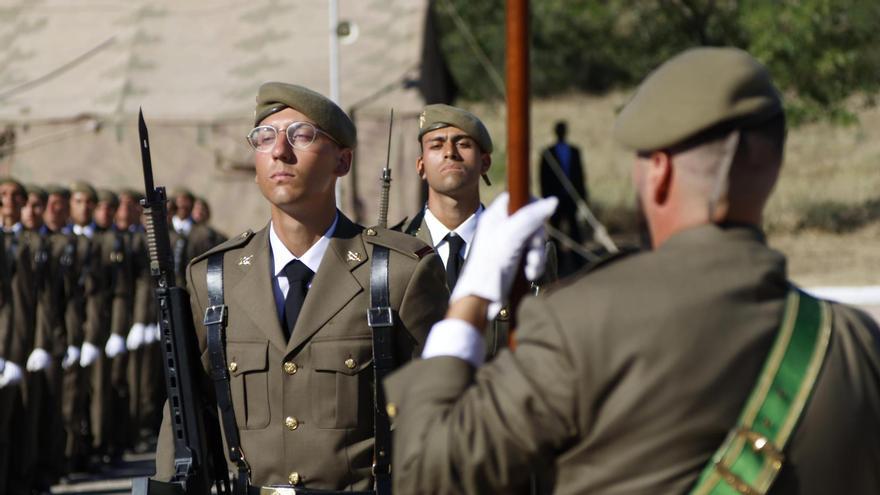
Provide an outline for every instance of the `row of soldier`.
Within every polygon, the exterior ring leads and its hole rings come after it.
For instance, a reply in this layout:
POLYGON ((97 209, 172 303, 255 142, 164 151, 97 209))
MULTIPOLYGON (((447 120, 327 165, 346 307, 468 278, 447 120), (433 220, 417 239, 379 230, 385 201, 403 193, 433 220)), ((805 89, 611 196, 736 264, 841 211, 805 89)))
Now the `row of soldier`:
MULTIPOLYGON (((114 192, 77 181, 68 187, 24 185, 11 177, 0 179, 3 292, 0 307, 0 476, 0 493, 46 492, 50 486, 71 472, 92 470, 120 459, 124 450, 149 450, 157 432, 165 393, 153 294, 139 192, 127 189, 114 192)), ((206 224, 210 210, 202 199, 201 206, 190 192, 183 190, 173 193, 171 231, 176 265, 181 273, 191 257, 225 239, 206 224)))

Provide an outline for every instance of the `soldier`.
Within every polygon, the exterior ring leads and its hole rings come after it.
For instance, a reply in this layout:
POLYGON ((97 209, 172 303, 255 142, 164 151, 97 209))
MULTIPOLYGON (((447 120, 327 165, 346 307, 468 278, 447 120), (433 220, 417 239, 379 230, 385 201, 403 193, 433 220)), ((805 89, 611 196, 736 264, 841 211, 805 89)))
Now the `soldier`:
POLYGON ((7 325, 0 337, 0 357, 3 361, 4 368, 0 377, 0 386, 5 390, 3 394, 0 415, 7 428, 6 446, 0 446, 0 460, 4 465, 0 470, 6 473, 5 479, 0 479, 0 488, 4 488, 3 493, 29 493, 35 482, 37 453, 36 438, 37 425, 30 417, 29 413, 38 406, 31 377, 27 370, 27 365, 34 350, 37 299, 30 239, 21 223, 21 210, 28 198, 22 183, 10 178, 2 178, 0 182, 0 211, 3 217, 4 245, 6 264, 3 268, 4 274, 9 280, 7 325))
MULTIPOLYGON (((417 237, 433 247, 444 262, 448 286, 452 290, 467 257, 480 216, 484 209, 480 201, 480 177, 488 183, 487 173, 491 165, 492 140, 484 124, 473 114, 463 109, 442 104, 435 104, 426 106, 419 118, 419 141, 421 153, 416 162, 417 173, 428 186, 428 202, 406 227, 406 232, 417 237)), ((504 307, 488 330, 486 337, 487 356, 493 356, 508 343, 508 312, 504 307)), ((551 262, 551 268, 542 283, 555 281, 555 263, 551 262)))
POLYGON ((517 249, 554 209, 542 201, 508 217, 505 204, 487 208, 472 253, 481 263, 468 263, 453 295, 448 318, 434 327, 421 360, 391 376, 385 387, 395 412, 395 487, 399 493, 496 493, 523 482, 528 466, 542 459, 553 459, 554 493, 685 493, 700 480, 698 493, 765 493, 776 475, 773 494, 880 493, 880 351, 877 325, 864 313, 844 305, 819 301, 795 290, 786 276, 785 256, 769 248, 760 229, 762 213, 782 165, 786 123, 781 100, 766 70, 746 52, 730 48, 697 48, 674 57, 649 76, 616 119, 615 139, 635 152, 634 184, 652 236, 653 250, 605 263, 544 297, 531 299, 522 306, 517 349, 478 369, 479 362, 462 359, 475 354, 468 344, 459 352, 434 347, 450 340, 477 344, 489 304, 496 306, 517 259, 517 249))
POLYGON ((192 192, 184 188, 178 188, 171 192, 169 212, 171 216, 170 235, 178 285, 186 286, 185 269, 189 262, 197 256, 204 253, 226 239, 206 224, 193 222, 192 214, 195 198, 192 192))
MULTIPOLYGON (((357 134, 353 122, 338 106, 324 96, 299 86, 275 82, 262 85, 257 96, 255 127, 247 137, 254 150, 256 182, 271 208, 271 222, 256 233, 246 232, 192 261, 187 272, 193 312, 200 343, 205 341, 204 313, 207 302, 206 270, 210 257, 222 254, 225 304, 229 306, 225 353, 232 376, 229 383, 241 444, 253 485, 345 490, 366 490, 372 487, 374 454, 372 333, 365 317, 370 304, 370 276, 374 253, 388 253, 390 300, 396 320, 392 345, 398 363, 418 354, 429 326, 441 316, 447 300, 442 263, 430 247, 410 236, 380 228, 364 228, 353 223, 335 208, 335 183, 349 172, 357 134)), ((157 457, 158 478, 168 478, 173 470, 167 407, 157 457)))

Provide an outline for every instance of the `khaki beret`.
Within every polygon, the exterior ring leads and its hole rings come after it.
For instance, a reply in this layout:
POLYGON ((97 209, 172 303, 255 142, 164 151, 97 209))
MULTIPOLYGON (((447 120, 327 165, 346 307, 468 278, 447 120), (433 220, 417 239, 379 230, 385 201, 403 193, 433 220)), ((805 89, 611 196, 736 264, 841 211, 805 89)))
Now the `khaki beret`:
POLYGON ((27 194, 25 186, 19 181, 10 176, 0 178, 0 185, 5 185, 10 184, 15 186, 17 190, 26 195, 27 194))
POLYGON ((26 184, 25 188, 27 195, 34 194, 40 197, 43 202, 45 202, 48 196, 47 191, 42 187, 38 185, 34 184, 26 184))
POLYGON ((136 189, 130 188, 123 188, 118 191, 118 194, 120 197, 125 196, 132 198, 136 201, 141 201, 144 197, 144 193, 136 189))
POLYGON ((113 191, 106 189, 97 189, 97 202, 105 202, 115 207, 118 207, 119 201, 118 196, 113 191))
POLYGON ((93 201, 97 201, 97 193, 95 189, 89 184, 83 181, 74 181, 69 187, 71 194, 78 193, 83 193, 89 196, 93 201))
POLYGON ((70 191, 68 188, 55 184, 47 185, 45 188, 47 195, 58 195, 68 199, 70 198, 70 191))
POLYGON ((473 114, 463 109, 443 104, 433 104, 425 107, 419 117, 419 131, 418 138, 420 142, 425 133, 445 127, 457 127, 466 133, 478 143, 482 151, 486 153, 492 153, 493 149, 492 141, 488 131, 482 122, 473 114))
POLYGON ((702 47, 687 50, 664 63, 646 78, 618 116, 614 128, 614 137, 623 146, 638 151, 650 151, 664 149, 683 142, 705 131, 718 127, 743 128, 759 124, 783 112, 781 98, 764 66, 746 52, 735 48, 702 47))
POLYGON ((186 197, 194 201, 195 197, 192 191, 184 187, 176 187, 172 189, 170 194, 168 197, 173 200, 181 196, 186 197))
POLYGON ((261 121, 270 115, 286 108, 291 108, 302 113, 314 121, 317 126, 328 134, 340 145, 347 148, 354 148, 357 143, 357 135, 355 125, 349 117, 341 108, 328 98, 316 92, 301 86, 277 82, 267 82, 260 86, 256 99, 255 116, 255 125, 259 125, 261 121))

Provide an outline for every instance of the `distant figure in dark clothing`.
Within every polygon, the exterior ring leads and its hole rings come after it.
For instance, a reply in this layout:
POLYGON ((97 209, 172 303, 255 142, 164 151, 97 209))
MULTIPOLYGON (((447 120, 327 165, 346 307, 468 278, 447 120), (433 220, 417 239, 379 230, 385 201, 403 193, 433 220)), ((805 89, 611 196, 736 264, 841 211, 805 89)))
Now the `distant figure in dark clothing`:
MULTIPOLYGON (((544 150, 541 156, 540 171, 541 196, 546 197, 554 196, 558 198, 560 204, 550 219, 551 225, 564 233, 580 245, 584 241, 577 219, 577 202, 568 191, 559 175, 560 171, 570 182, 579 198, 587 202, 589 198, 586 186, 586 175, 582 167, 581 156, 579 148, 566 142, 567 126, 566 121, 560 121, 555 124, 554 131, 557 137, 557 142, 544 150)), ((574 260, 575 256, 559 245, 557 250, 560 254, 560 275, 570 272, 578 268, 579 264, 574 260)))

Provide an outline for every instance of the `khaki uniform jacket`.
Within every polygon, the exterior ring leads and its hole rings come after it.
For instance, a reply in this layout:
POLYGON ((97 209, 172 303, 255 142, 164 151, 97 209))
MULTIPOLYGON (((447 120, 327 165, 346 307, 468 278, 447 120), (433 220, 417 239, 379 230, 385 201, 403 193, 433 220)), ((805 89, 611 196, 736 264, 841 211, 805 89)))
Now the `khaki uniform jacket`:
MULTIPOLYGON (((314 278, 289 341, 285 341, 274 299, 268 226, 255 234, 248 231, 211 251, 224 253, 224 288, 228 314, 226 355, 231 374, 231 391, 244 454, 250 466, 253 485, 287 484, 298 477, 301 486, 324 489, 368 489, 372 485, 370 470, 373 458, 373 403, 372 334, 365 317, 369 304, 370 262, 375 244, 390 247, 389 272, 390 300, 398 316, 394 342, 398 363, 419 355, 430 327, 445 314, 448 297, 442 263, 432 249, 410 236, 378 228, 365 230, 340 214, 335 231, 314 278)), ((202 322, 208 301, 206 289, 206 254, 193 260, 188 271, 193 317, 203 353, 206 334, 202 322)), ((173 454, 166 407, 157 456, 157 479, 169 479, 173 454)), ((210 362, 205 352, 201 362, 207 371, 210 362)))
MULTIPOLYGON (((395 494, 492 493, 523 483, 529 467, 545 459, 555 477, 554 494, 599 494, 686 493, 737 420, 778 332, 788 286, 784 256, 768 248, 756 229, 703 226, 679 233, 657 250, 608 264, 542 297, 529 299, 522 305, 516 352, 504 352, 477 371, 458 358, 440 357, 412 363, 386 380, 387 399, 396 406, 394 458, 395 494)), ((880 493, 880 336, 875 322, 855 309, 833 303, 833 330, 828 355, 812 398, 786 450, 787 461, 771 494, 880 493)))
POLYGON ((26 361, 34 347, 36 311, 36 290, 33 274, 33 257, 30 244, 30 237, 27 232, 21 231, 17 233, 8 233, 3 237, 6 262, 2 269, 8 273, 4 276, 9 278, 8 306, 6 315, 7 323, 0 338, 0 358, 16 363, 24 370, 26 361))

